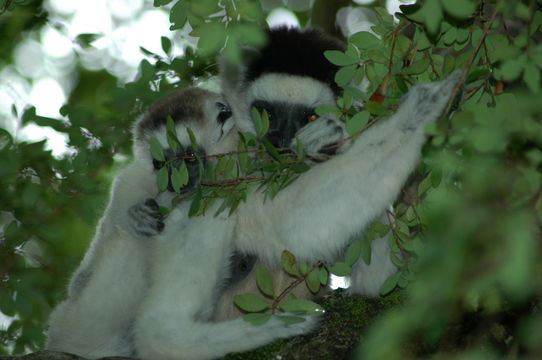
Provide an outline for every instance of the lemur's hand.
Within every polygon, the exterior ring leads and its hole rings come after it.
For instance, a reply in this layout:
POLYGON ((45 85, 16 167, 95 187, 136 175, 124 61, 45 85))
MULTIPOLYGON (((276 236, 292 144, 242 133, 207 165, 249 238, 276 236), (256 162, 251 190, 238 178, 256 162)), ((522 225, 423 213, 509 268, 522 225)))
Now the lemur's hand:
POLYGON ((400 106, 397 112, 399 116, 395 117, 399 120, 400 128, 404 131, 414 131, 420 129, 426 124, 434 121, 439 118, 449 101, 453 91, 461 77, 461 71, 456 70, 445 79, 441 81, 422 84, 412 87, 409 91, 401 100, 400 106), (405 113, 408 116, 400 116, 405 113))
MULTIPOLYGON (((334 155, 338 150, 338 143, 346 137, 347 133, 343 123, 339 120, 324 116, 307 124, 296 133, 296 136, 303 145, 306 155, 313 158, 316 161, 326 161, 326 155, 334 155)), ((296 141, 294 138, 289 146, 293 149, 296 149, 296 141)))
POLYGON ((149 198, 144 202, 136 204, 129 208, 128 213, 128 221, 131 228, 137 235, 148 237, 158 235, 164 228, 164 217, 159 211, 159 206, 155 199, 149 198))

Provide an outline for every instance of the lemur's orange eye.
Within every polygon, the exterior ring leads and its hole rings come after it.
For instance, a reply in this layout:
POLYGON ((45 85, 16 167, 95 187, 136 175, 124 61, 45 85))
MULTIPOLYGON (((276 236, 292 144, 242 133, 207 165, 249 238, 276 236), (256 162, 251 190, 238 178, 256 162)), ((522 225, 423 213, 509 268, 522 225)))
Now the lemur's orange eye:
POLYGON ((319 116, 315 114, 311 114, 313 115, 310 115, 308 121, 309 119, 309 123, 310 122, 317 120, 319 117, 319 116))

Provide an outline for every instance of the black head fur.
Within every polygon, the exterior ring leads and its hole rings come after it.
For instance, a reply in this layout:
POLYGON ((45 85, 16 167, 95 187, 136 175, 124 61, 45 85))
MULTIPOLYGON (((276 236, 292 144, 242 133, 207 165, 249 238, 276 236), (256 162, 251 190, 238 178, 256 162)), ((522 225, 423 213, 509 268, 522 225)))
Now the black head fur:
POLYGON ((317 28, 311 28, 303 30, 283 26, 267 30, 268 42, 264 48, 260 49, 259 56, 248 65, 245 80, 250 81, 268 73, 282 73, 301 76, 307 76, 325 83, 330 86, 336 95, 340 94, 343 90, 334 82, 334 77, 339 67, 329 62, 322 53, 327 50, 345 50, 345 45, 339 40, 327 35, 317 28))
POLYGON ((145 132, 154 130, 166 124, 167 117, 171 116, 174 122, 176 122, 191 118, 194 119, 199 119, 204 117, 203 111, 204 107, 204 103, 211 93, 205 90, 197 88, 184 88, 186 89, 177 90, 161 98, 151 105, 138 124, 135 133, 137 139, 144 139, 145 132))

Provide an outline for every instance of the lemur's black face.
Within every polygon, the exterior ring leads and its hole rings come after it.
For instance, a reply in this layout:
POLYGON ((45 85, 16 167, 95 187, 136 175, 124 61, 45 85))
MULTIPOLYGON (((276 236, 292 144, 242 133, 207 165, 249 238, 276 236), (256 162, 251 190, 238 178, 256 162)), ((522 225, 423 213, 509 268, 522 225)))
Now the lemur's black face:
POLYGON ((316 120, 318 116, 315 113, 315 109, 305 105, 285 102, 259 100, 255 100, 251 106, 256 108, 259 111, 265 110, 269 116, 269 129, 267 137, 275 147, 281 148, 288 147, 295 136, 296 132, 310 121, 316 120))

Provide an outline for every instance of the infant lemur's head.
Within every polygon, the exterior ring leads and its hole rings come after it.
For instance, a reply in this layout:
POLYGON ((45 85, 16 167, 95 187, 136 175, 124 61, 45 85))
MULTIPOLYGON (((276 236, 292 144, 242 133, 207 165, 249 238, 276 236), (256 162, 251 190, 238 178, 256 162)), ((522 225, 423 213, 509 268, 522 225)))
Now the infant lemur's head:
MULTIPOLYGON (((154 137, 160 143, 167 161, 179 157, 195 155, 187 129, 190 128, 194 135, 198 146, 197 152, 199 156, 228 152, 236 149, 238 140, 238 132, 230 108, 219 94, 197 88, 186 88, 172 93, 162 98, 153 104, 136 124, 134 130, 134 152, 135 160, 139 162, 144 166, 148 166, 156 171, 162 167, 164 163, 153 159, 150 150, 149 139, 154 137), (172 117, 175 126, 177 137, 182 146, 174 152, 170 147, 167 138, 167 117, 172 117)), ((187 188, 191 187, 198 178, 199 165, 196 159, 187 159, 185 162, 187 166, 189 175, 189 182, 187 188)), ((175 161, 172 166, 180 166, 181 161, 175 161)))

